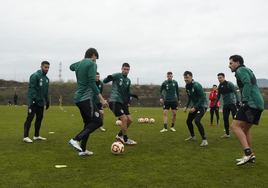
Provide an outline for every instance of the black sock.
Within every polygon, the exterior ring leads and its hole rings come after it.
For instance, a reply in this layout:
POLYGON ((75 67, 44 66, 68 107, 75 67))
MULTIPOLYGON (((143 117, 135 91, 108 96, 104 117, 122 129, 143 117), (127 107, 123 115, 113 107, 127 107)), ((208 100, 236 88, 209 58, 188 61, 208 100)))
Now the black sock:
POLYGON ((120 131, 118 134, 118 136, 122 136, 123 134, 121 130, 120 131))
POLYGON ((248 148, 244 150, 246 156, 248 156, 252 154, 252 150, 251 152, 250 148, 248 148))
POLYGON ((128 138, 128 136, 127 135, 123 135, 124 141, 127 142, 128 138))
POLYGON ((174 127, 174 123, 172 123, 171 127, 174 127))
POLYGON ((164 128, 167 129, 167 124, 164 124, 164 128))

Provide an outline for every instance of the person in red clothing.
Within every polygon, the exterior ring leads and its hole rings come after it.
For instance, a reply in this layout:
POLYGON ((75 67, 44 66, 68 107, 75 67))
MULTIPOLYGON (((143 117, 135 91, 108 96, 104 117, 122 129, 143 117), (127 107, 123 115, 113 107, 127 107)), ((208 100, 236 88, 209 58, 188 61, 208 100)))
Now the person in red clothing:
POLYGON ((213 85, 213 91, 211 92, 209 96, 209 100, 211 101, 210 104, 210 116, 211 114, 210 118, 211 122, 210 122, 209 126, 212 126, 213 124, 213 122, 214 110, 217 118, 217 126, 219 126, 219 101, 217 103, 215 108, 214 105, 218 92, 217 89, 217 85, 213 85))

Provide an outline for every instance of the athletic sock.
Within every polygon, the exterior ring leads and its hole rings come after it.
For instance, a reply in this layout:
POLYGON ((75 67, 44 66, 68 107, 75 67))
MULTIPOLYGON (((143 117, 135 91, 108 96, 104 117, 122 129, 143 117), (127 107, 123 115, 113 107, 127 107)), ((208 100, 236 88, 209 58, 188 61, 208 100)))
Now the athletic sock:
POLYGON ((127 142, 128 138, 128 136, 127 135, 123 135, 124 141, 127 142))
POLYGON ((171 127, 174 127, 174 123, 172 123, 171 127))
POLYGON ((251 152, 250 148, 248 148, 244 150, 246 156, 248 156, 252 154, 252 150, 251 152))
POLYGON ((118 134, 118 136, 122 136, 123 134, 121 130, 120 131, 118 134))
POLYGON ((167 124, 164 124, 164 128, 167 129, 167 124))

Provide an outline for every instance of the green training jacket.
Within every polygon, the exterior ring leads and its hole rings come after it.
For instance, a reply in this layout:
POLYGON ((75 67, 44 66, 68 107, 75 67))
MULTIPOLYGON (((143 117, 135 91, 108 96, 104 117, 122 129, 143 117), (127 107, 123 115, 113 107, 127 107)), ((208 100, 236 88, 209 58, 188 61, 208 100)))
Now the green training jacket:
POLYGON ((224 105, 236 104, 236 102, 239 102, 239 97, 235 87, 233 83, 225 80, 223 83, 219 84, 218 89, 218 94, 215 102, 216 104, 219 100, 221 95, 223 96, 223 99, 224 105))
POLYGON ((70 70, 75 71, 76 76, 77 80, 77 89, 74 96, 74 103, 76 103, 90 99, 92 100, 93 94, 98 95, 100 92, 95 82, 95 80, 97 69, 97 64, 90 59, 86 58, 78 62, 74 63, 70 66, 70 70))
MULTIPOLYGON (((98 88, 100 92, 100 94, 102 94, 103 88, 103 82, 99 80, 100 81, 95 81, 96 85, 98 88)), ((95 104, 100 103, 100 101, 98 97, 96 97, 98 96, 94 94, 93 97, 93 101, 95 104)))
POLYGON ((49 89, 49 79, 46 75, 42 70, 38 70, 37 72, 33 73, 30 77, 29 82, 28 93, 27 104, 30 105, 32 104, 34 97, 37 101, 37 105, 40 106, 44 106, 44 98, 46 102, 49 102, 49 93, 48 95, 49 89))
POLYGON ((256 78, 252 71, 246 67, 244 66, 239 66, 236 71, 235 74, 235 76, 237 80, 237 84, 240 90, 241 94, 241 101, 244 102, 248 102, 248 105, 252 108, 258 109, 260 110, 264 110, 264 101, 261 94, 259 89, 257 85, 256 78))
POLYGON ((125 99, 129 96, 132 96, 133 94, 132 92, 131 94, 130 88, 131 82, 129 78, 121 73, 116 73, 112 75, 114 79, 110 80, 106 77, 103 81, 103 83, 107 83, 111 81, 112 81, 112 85, 110 97, 110 101, 108 102, 117 102, 124 103, 125 99))
POLYGON ((186 90, 188 97, 185 107, 189 108, 188 107, 192 101, 193 105, 192 107, 194 107, 196 109, 200 107, 208 108, 208 102, 206 96, 202 87, 198 82, 194 81, 190 84, 187 84, 186 86, 186 90))
POLYGON ((164 89, 164 98, 163 98, 165 102, 171 102, 178 101, 180 100, 179 89, 178 84, 176 80, 172 80, 172 81, 165 80, 162 84, 159 91, 159 97, 161 100, 162 96, 162 92, 164 89))

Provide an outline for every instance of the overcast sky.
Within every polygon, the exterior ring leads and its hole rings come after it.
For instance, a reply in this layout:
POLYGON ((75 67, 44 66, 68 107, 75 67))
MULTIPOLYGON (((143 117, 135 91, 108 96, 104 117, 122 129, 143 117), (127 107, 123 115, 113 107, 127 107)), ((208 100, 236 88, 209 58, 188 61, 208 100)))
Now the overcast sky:
POLYGON ((23 81, 28 81, 30 75, 40 68, 40 64, 44 59, 51 63, 48 75, 51 81, 59 80, 59 63, 62 62, 62 80, 75 80, 75 73, 69 70, 69 65, 82 59, 86 50, 91 46, 98 50, 100 57, 97 63, 102 79, 109 74, 120 72, 122 63, 127 62, 132 66, 128 77, 132 80, 132 84, 136 84, 139 78, 139 84, 155 84, 160 85, 166 78, 166 72, 173 71, 173 79, 177 80, 180 87, 185 85, 182 74, 185 70, 193 71, 194 79, 206 87, 210 87, 214 84, 218 84, 217 73, 222 72, 226 74, 226 79, 235 83, 234 75, 228 67, 230 55, 239 54, 243 56, 246 66, 253 70, 257 78, 268 78, 268 0, 260 0, 158 0, 74 0, 1 0, 0 13, 0 79, 23 81))

